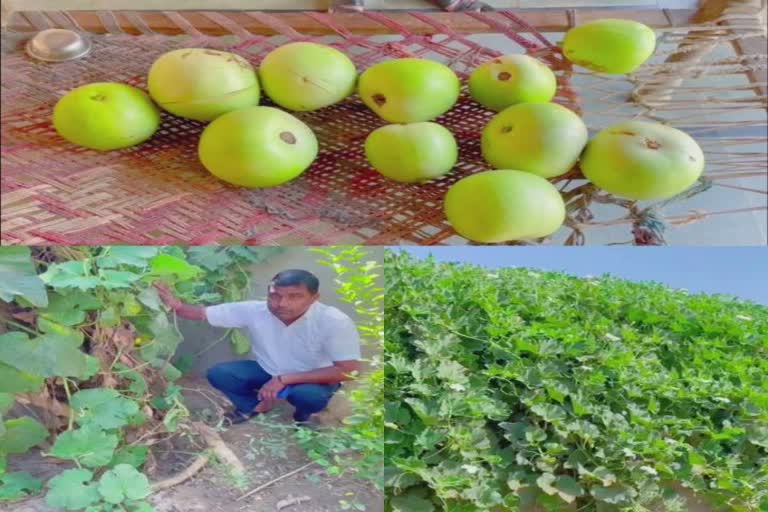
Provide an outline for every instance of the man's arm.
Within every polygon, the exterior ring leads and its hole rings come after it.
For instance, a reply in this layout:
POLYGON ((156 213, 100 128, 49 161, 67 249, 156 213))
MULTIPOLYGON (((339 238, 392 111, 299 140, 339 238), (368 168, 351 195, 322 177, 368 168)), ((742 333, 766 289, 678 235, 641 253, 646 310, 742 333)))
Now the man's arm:
POLYGON ((259 398, 263 400, 276 399, 277 395, 285 386, 289 385, 310 383, 319 384, 333 384, 348 380, 355 379, 354 373, 359 373, 361 368, 360 362, 356 360, 350 360, 346 361, 336 361, 333 366, 316 369, 308 371, 286 374, 274 377, 259 389, 259 398))
POLYGON ((180 317, 191 320, 198 320, 202 321, 206 320, 206 315, 205 306, 201 306, 186 304, 175 296, 166 283, 160 282, 155 282, 154 285, 158 292, 160 299, 180 317))
POLYGON ((300 372, 282 375, 280 376, 280 380, 286 385, 307 383, 324 384, 331 384, 354 379, 353 372, 360 372, 360 361, 352 360, 350 361, 340 361, 334 362, 334 366, 321 368, 304 372, 300 372))

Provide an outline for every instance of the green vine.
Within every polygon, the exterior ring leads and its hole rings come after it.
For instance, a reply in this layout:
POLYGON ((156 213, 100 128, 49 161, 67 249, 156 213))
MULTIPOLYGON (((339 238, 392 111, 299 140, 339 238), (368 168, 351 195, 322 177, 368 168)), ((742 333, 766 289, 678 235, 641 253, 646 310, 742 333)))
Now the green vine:
POLYGON ((46 483, 46 503, 53 508, 94 512, 152 512, 145 498, 151 493, 148 479, 142 471, 149 449, 139 441, 154 435, 171 435, 182 430, 188 414, 175 381, 183 374, 171 361, 182 338, 174 315, 170 318, 151 283, 161 280, 170 284, 181 299, 189 303, 240 300, 248 287, 250 278, 245 268, 274 256, 281 248, 207 247, 112 247, 0 248, 0 322, 0 501, 15 501, 42 491, 43 483, 24 472, 6 473, 7 456, 25 452, 51 438, 53 443, 47 456, 72 461, 77 467, 63 472, 46 483), (18 397, 47 410, 45 425, 31 416, 3 419, 18 397))
POLYGON ((718 296, 693 295, 654 283, 634 283, 611 277, 580 279, 560 273, 518 269, 489 270, 478 266, 415 259, 405 253, 385 254, 386 293, 385 480, 388 512, 574 511, 591 512, 686 512, 690 506, 686 496, 693 493, 719 512, 761 512, 768 509, 768 307, 718 296))
MULTIPOLYGON (((323 257, 318 262, 329 267, 335 272, 335 290, 340 300, 354 306, 357 318, 357 324, 364 347, 366 368, 344 394, 351 404, 353 414, 345 419, 343 427, 330 431, 298 429, 295 436, 313 460, 322 466, 332 475, 348 472, 361 479, 372 482, 378 489, 383 489, 383 456, 384 404, 382 348, 384 339, 383 288, 379 283, 381 279, 381 266, 365 247, 354 246, 310 249, 323 257)), ((355 503, 340 504, 343 509, 355 508, 355 503)))

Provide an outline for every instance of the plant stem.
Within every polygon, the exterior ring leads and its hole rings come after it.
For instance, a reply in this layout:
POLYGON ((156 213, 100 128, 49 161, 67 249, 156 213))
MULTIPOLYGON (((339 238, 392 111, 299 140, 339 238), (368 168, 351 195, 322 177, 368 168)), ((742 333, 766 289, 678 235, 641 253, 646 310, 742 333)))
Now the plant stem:
POLYGON ((226 339, 233 330, 234 329, 227 329, 224 334, 213 342, 196 353, 195 356, 199 356, 207 352, 222 341, 226 339))
POLYGON ((8 324, 23 330, 35 336, 38 336, 39 334, 38 332, 34 331, 27 327, 19 323, 9 319, 5 319, 4 321, 8 324))
POLYGON ((68 426, 67 430, 72 430, 73 426, 74 418, 74 413, 73 409, 71 405, 71 393, 68 382, 68 378, 63 378, 63 382, 66 395, 68 400, 69 410, 69 415, 68 426))

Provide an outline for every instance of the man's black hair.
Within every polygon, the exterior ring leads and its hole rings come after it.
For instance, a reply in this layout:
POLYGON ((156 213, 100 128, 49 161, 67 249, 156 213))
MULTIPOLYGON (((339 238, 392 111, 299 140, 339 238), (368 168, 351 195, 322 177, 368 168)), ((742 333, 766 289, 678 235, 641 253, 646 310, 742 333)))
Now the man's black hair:
POLYGON ((304 285, 311 294, 316 294, 319 289, 319 281, 317 277, 309 271, 298 269, 288 269, 280 272, 274 276, 270 284, 274 286, 291 286, 304 285))

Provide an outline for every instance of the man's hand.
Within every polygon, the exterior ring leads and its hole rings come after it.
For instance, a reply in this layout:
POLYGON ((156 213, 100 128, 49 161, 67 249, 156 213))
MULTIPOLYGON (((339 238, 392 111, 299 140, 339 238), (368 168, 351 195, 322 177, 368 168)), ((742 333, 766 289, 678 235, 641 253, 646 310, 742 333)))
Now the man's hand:
POLYGON ((181 318, 192 320, 202 321, 206 320, 206 307, 186 304, 175 296, 168 285, 163 282, 157 281, 152 284, 157 289, 159 298, 172 310, 181 318))
POLYGON ((271 379, 261 387, 258 394, 258 398, 261 400, 273 401, 277 399, 277 394, 286 386, 276 377, 274 377, 271 379))
POLYGON ((165 282, 157 281, 152 284, 157 290, 160 298, 169 308, 175 311, 180 308, 184 303, 176 297, 171 290, 169 286, 165 282))

